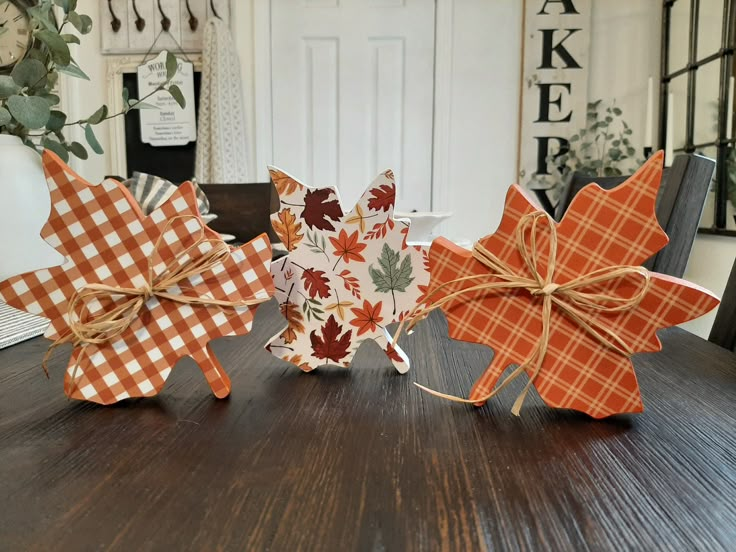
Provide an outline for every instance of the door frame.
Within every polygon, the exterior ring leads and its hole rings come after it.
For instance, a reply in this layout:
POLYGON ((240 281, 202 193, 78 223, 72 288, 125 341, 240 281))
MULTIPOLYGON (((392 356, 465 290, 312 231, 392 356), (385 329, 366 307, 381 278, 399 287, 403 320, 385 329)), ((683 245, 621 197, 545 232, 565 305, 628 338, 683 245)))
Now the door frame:
MULTIPOLYGON (((434 72, 432 162, 430 189, 432 210, 445 210, 450 198, 450 139, 452 91, 453 17, 455 0, 435 0, 434 72)), ((271 43, 271 0, 253 0, 252 13, 247 12, 241 15, 252 20, 243 27, 252 29, 253 118, 255 174, 257 181, 265 181, 269 178, 267 168, 273 161, 273 123, 272 100, 271 43)), ((239 52, 247 49, 246 39, 240 34, 237 39, 239 52)), ((248 71, 249 67, 244 67, 244 75, 248 71)))

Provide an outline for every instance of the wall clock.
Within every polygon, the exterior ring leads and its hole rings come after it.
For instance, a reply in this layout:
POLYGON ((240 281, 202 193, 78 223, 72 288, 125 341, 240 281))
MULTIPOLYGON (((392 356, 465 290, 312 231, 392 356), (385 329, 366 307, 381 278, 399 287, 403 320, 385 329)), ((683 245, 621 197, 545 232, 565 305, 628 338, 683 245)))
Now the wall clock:
POLYGON ((30 23, 24 3, 14 0, 0 1, 0 72, 9 72, 18 61, 22 59, 30 45, 30 23))

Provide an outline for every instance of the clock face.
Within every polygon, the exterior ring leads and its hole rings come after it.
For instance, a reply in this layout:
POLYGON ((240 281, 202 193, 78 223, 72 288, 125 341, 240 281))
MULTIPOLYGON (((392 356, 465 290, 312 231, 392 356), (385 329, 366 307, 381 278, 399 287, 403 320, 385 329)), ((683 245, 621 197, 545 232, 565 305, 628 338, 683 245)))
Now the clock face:
POLYGON ((0 68, 10 67, 23 57, 27 49, 29 42, 29 21, 27 15, 14 3, 7 0, 4 2, 0 1, 0 68))

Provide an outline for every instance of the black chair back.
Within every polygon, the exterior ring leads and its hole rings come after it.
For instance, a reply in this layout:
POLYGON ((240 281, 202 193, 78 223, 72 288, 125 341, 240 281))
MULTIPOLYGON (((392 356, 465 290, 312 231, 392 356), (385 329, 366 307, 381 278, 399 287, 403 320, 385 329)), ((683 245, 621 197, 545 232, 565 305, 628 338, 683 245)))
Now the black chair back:
POLYGON ((735 260, 715 320, 709 336, 710 341, 730 350, 736 352, 736 260, 735 260))

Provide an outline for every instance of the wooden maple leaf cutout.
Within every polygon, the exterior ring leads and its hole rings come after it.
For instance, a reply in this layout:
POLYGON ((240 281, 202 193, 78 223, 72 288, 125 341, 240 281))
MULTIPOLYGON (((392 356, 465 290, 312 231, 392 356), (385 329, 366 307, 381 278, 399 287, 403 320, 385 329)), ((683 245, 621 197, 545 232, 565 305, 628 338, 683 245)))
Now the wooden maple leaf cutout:
POLYGON ((290 252, 288 256, 273 263, 271 270, 281 311, 287 320, 287 328, 271 339, 267 348, 274 354, 308 371, 328 363, 349 366, 355 353, 364 340, 375 340, 386 353, 398 371, 404 373, 409 369, 409 360, 401 349, 393 347, 385 326, 397 321, 413 308, 424 292, 429 279, 426 248, 406 244, 409 221, 393 219, 396 190, 393 173, 387 170, 377 177, 350 212, 343 213, 336 188, 309 188, 278 169, 270 168, 271 176, 280 197, 281 209, 271 217, 274 230, 290 252))
MULTIPOLYGON (((55 155, 46 151, 42 159, 53 206, 41 236, 67 258, 63 265, 20 275, 0 283, 0 298, 14 307, 49 318, 51 322, 44 336, 54 341, 68 334, 67 312, 71 295, 86 284, 100 283, 118 287, 139 287, 146 281, 149 258, 165 228, 161 245, 153 255, 154 274, 158 274, 175 256, 194 243, 202 231, 194 189, 190 183, 182 184, 166 203, 146 218, 128 191, 118 182, 107 180, 98 185, 91 185, 78 176, 55 155)), ((225 309, 209 306, 187 305, 152 296, 145 304, 131 324, 122 334, 107 343, 74 347, 65 378, 65 392, 73 398, 108 404, 130 397, 150 396, 159 393, 177 360, 189 355, 199 365, 215 395, 223 398, 230 393, 230 380, 209 348, 209 342, 217 337, 246 334, 251 330, 255 306, 225 309)), ((271 256, 270 244, 265 234, 239 248, 231 250, 229 256, 206 272, 183 280, 172 292, 229 301, 238 301, 254 297, 267 298, 274 292, 269 272, 271 256)), ((217 239, 218 234, 204 226, 206 236, 217 239)), ((204 253, 212 244, 203 243, 197 252, 204 253)), ((98 311, 115 303, 111 300, 108 305, 97 304, 98 311)))
MULTIPOLYGON (((595 270, 621 265, 639 265, 667 244, 668 238, 656 221, 655 203, 662 173, 663 154, 659 151, 623 184, 607 192, 596 185, 586 186, 574 199, 562 221, 556 225, 558 242, 554 283, 563 284, 595 270)), ((578 410, 597 418, 619 413, 642 411, 642 402, 631 359, 598 342, 568 317, 552 308, 549 347, 534 385, 548 406, 578 410)), ((542 326, 542 297, 533 295, 524 288, 502 292, 470 292, 442 306, 448 320, 450 338, 489 345, 495 353, 491 364, 476 382, 469 397, 472 401, 488 396, 508 365, 525 362, 538 344, 542 326)), ((633 352, 659 351, 662 347, 655 330, 679 324, 708 312, 718 304, 718 299, 708 291, 678 278, 652 273, 649 288, 637 308, 625 312, 597 314, 597 319, 622 339, 633 352)), ((532 277, 517 248, 514 234, 521 218, 538 210, 522 189, 515 185, 508 191, 502 220, 497 232, 481 239, 479 243, 519 274, 532 277)), ((464 276, 489 274, 489 269, 473 257, 472 253, 438 237, 430 249, 431 291, 442 284, 464 276)), ((537 243, 539 273, 546 274, 549 258, 549 226, 537 243)), ((585 290, 594 293, 617 288, 625 296, 637 285, 632 281, 616 281, 585 290)), ((449 285, 431 298, 441 297, 469 285, 465 282, 449 285)))

